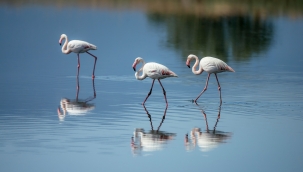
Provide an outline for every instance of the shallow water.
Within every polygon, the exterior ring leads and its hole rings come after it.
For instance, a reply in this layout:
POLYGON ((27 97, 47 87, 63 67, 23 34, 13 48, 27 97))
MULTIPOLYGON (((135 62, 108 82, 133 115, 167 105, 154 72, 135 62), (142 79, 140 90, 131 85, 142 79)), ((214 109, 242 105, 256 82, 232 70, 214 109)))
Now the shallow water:
POLYGON ((18 7, 1 4, 0 9, 0 21, 4 24, 0 31, 2 54, 0 60, 0 105, 0 171, 100 171, 122 171, 126 168, 136 171, 168 170, 173 171, 196 170, 215 171, 298 171, 302 168, 303 144, 302 67, 303 19, 284 16, 275 16, 257 20, 250 16, 230 17, 215 19, 188 15, 156 14, 134 9, 115 10, 109 9, 95 9, 75 7, 62 7, 35 5, 27 5, 18 7), (215 56, 227 62, 237 72, 218 74, 222 90, 223 105, 219 108, 219 96, 215 77, 211 75, 207 91, 200 98, 197 105, 191 101, 204 89, 207 73, 195 77, 185 64, 186 56, 191 53, 201 56, 215 56), (151 80, 137 81, 131 66, 134 60, 139 55, 147 61, 154 61, 166 65, 180 77, 161 80, 165 88, 169 105, 166 110, 162 89, 157 81, 145 107, 141 105, 151 86, 151 80), (58 44, 59 37, 63 32, 71 39, 82 39, 97 45, 98 50, 90 52, 98 57, 95 81, 91 79, 93 58, 86 54, 81 54, 81 63, 80 74, 77 81, 77 61, 76 54, 63 55, 58 44), (64 97, 66 101, 65 115, 60 102, 64 97), (185 22, 191 27, 185 27, 185 22))

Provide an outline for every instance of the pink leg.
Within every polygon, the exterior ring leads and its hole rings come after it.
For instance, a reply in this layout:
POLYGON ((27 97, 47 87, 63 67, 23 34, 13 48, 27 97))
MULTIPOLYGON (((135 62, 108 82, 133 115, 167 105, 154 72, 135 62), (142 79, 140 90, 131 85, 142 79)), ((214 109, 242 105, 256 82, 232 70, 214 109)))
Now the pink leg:
POLYGON ((77 55, 78 59, 77 72, 77 78, 79 76, 80 64, 80 58, 78 53, 77 55))
MULTIPOLYGON (((77 87, 76 98, 76 102, 78 102, 79 88, 80 90, 79 82, 79 78, 77 74, 77 87)), ((78 69, 78 74, 79 72, 79 67, 78 69)))
MULTIPOLYGON (((79 77, 79 73, 80 67, 77 67, 77 79, 79 77)), ((78 66, 79 66, 79 65, 78 64, 78 66)))
POLYGON ((166 102, 166 106, 167 108, 168 104, 166 96, 166 92, 161 82, 160 83, 160 79, 158 79, 159 82, 163 90, 164 97, 166 102))
POLYGON ((77 54, 78 58, 78 66, 76 67, 80 68, 80 59, 79 54, 77 54))
POLYGON ((93 71, 92 78, 93 80, 95 78, 94 71, 95 73, 95 69, 97 58, 97 57, 92 54, 88 52, 85 53, 87 53, 94 57, 95 59, 93 71))
POLYGON ((203 93, 207 90, 209 78, 210 78, 210 74, 209 72, 207 79, 206 84, 203 90, 194 101, 196 104, 196 102, 203 93))
POLYGON ((218 85, 218 87, 220 98, 220 107, 222 104, 221 91, 221 89, 218 79, 216 72, 215 74, 218 85))
POLYGON ((153 86, 154 84, 155 79, 153 79, 152 85, 150 90, 147 96, 142 104, 143 106, 150 95, 151 95, 153 86))

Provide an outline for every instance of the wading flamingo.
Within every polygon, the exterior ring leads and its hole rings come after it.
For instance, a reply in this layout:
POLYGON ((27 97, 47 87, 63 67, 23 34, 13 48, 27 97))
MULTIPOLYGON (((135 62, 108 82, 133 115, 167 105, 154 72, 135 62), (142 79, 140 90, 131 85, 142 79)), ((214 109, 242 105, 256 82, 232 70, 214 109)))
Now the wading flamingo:
POLYGON ((194 101, 196 104, 196 102, 203 93, 207 90, 210 74, 214 73, 215 74, 218 85, 218 88, 220 96, 220 106, 222 103, 221 92, 221 88, 218 80, 217 73, 225 72, 227 71, 231 72, 235 72, 233 69, 224 62, 222 60, 212 57, 205 57, 201 59, 200 64, 200 66, 199 64, 199 60, 197 56, 192 54, 190 54, 187 58, 186 64, 190 69, 190 61, 194 59, 197 60, 192 68, 192 72, 197 75, 199 75, 204 71, 208 72, 208 75, 207 79, 206 84, 203 90, 194 101), (197 71, 196 68, 199 65, 199 67, 199 68, 197 71))
MULTIPOLYGON (((72 52, 76 53, 78 58, 78 70, 80 67, 80 60, 79 53, 85 53, 85 52, 94 57, 95 59, 93 71, 92 77, 94 80, 95 76, 94 74, 95 70, 95 67, 97 59, 97 57, 87 51, 92 50, 96 50, 97 48, 96 46, 87 42, 79 40, 71 40, 69 43, 68 40, 67 35, 63 34, 60 36, 59 43, 61 47, 61 45, 63 40, 65 39, 65 42, 63 46, 62 47, 62 53, 67 54, 71 53, 72 52)), ((77 77, 79 73, 80 72, 78 72, 77 77)))
POLYGON ((136 72, 135 75, 136 79, 139 80, 143 80, 147 77, 149 77, 152 79, 153 79, 151 88, 147 96, 142 104, 143 105, 144 105, 146 101, 151 94, 155 79, 157 79, 159 82, 162 88, 164 96, 166 102, 166 106, 168 106, 167 100, 166 97, 166 92, 161 82, 160 83, 160 79, 163 79, 169 77, 177 77, 177 75, 166 67, 164 65, 153 62, 145 63, 145 62, 141 57, 137 57, 139 58, 136 58, 132 66, 133 68, 136 72), (140 63, 143 63, 143 66, 137 72, 136 69, 136 65, 140 63), (139 76, 139 74, 142 70, 143 72, 141 76, 139 76))

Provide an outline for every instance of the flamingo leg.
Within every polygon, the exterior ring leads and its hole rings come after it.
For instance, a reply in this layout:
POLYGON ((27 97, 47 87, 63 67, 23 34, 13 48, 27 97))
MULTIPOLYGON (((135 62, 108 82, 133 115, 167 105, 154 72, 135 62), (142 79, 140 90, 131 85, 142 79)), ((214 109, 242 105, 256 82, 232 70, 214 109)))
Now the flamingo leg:
POLYGON ((210 78, 210 74, 209 72, 207 79, 206 84, 203 90, 194 101, 196 104, 196 102, 203 93, 207 90, 209 78, 210 78))
POLYGON ((215 74, 218 85, 218 87, 220 98, 220 107, 222 104, 221 91, 221 89, 218 79, 216 72, 215 74))
POLYGON ((95 77, 94 72, 95 72, 95 68, 97 59, 97 57, 92 54, 88 52, 85 53, 87 53, 95 58, 94 66, 93 70, 92 79, 96 78, 95 77))
POLYGON ((78 65, 77 67, 79 70, 80 66, 80 59, 79 54, 77 54, 78 58, 78 65))
POLYGON ((158 79, 159 82, 163 90, 164 97, 166 102, 166 106, 167 108, 168 104, 166 96, 166 92, 161 82, 160 83, 160 79, 158 79))
POLYGON ((142 104, 143 106, 150 95, 151 95, 153 86, 154 84, 155 79, 153 79, 152 85, 149 92, 147 96, 142 104))
MULTIPOLYGON (((76 102, 78 102, 78 97, 80 88, 79 83, 79 78, 77 74, 77 87, 76 98, 76 102)), ((79 73, 79 67, 78 69, 78 75, 79 73)))
POLYGON ((78 53, 77 55, 78 62, 77 69, 77 78, 79 76, 80 64, 80 57, 78 53))

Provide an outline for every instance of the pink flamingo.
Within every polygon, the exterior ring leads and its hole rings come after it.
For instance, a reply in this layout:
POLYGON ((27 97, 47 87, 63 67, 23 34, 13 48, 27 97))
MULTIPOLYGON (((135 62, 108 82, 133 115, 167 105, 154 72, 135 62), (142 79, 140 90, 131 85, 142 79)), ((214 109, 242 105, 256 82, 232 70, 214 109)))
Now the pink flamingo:
MULTIPOLYGON (((62 40, 66 39, 65 40, 65 42, 62 48, 62 53, 67 54, 71 53, 72 52, 77 53, 78 59, 78 70, 80 67, 80 60, 79 53, 83 53, 85 52, 94 57, 95 59, 93 71, 92 77, 94 80, 95 76, 94 74, 95 70, 95 67, 97 59, 97 57, 87 51, 92 50, 96 50, 97 48, 96 46, 87 42, 79 40, 71 40, 69 43, 68 40, 67 35, 63 34, 60 36, 59 43, 61 47, 62 40)), ((79 73, 80 72, 78 72, 77 77, 79 73)))
POLYGON ((140 63, 140 62, 144 64, 143 65, 135 74, 136 79, 139 80, 143 80, 147 77, 149 77, 153 80, 151 88, 147 96, 142 104, 143 106, 152 92, 152 90, 154 83, 154 82, 156 78, 159 82, 162 88, 164 96, 166 102, 166 106, 168 106, 167 100, 166 97, 166 92, 161 82, 160 83, 160 79, 163 79, 169 77, 177 77, 177 75, 166 67, 164 65, 153 62, 145 63, 145 62, 141 57, 137 57, 139 58, 136 58, 132 66, 135 72, 136 70, 136 65, 140 63), (142 70, 143 72, 141 76, 139 76, 139 74, 142 70))
POLYGON ((203 93, 207 90, 210 74, 214 73, 215 74, 218 85, 218 88, 220 96, 220 106, 222 103, 221 92, 221 88, 218 80, 217 73, 225 72, 227 71, 231 72, 235 72, 233 69, 224 62, 222 60, 212 57, 205 57, 201 59, 199 67, 199 70, 196 70, 197 65, 198 67, 199 61, 198 56, 191 54, 187 57, 186 65, 190 68, 190 61, 194 59, 197 60, 192 68, 192 72, 197 75, 199 75, 204 71, 208 72, 208 76, 207 79, 206 84, 203 90, 194 101, 196 104, 196 102, 203 93))

